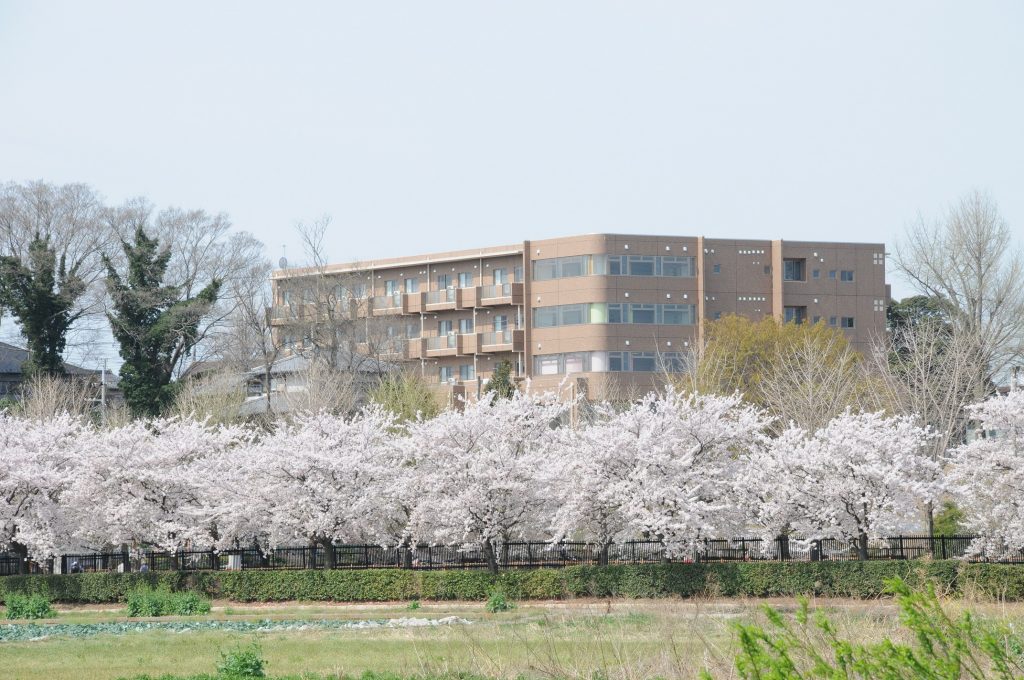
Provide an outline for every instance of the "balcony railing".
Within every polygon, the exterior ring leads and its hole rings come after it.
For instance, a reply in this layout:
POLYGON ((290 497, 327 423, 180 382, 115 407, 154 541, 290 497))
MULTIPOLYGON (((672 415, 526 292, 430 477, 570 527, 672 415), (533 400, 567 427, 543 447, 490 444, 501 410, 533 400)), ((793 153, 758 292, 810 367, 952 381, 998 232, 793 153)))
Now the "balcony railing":
POLYGON ((453 334, 451 335, 446 335, 426 338, 426 348, 428 351, 432 350, 455 349, 457 346, 457 336, 453 334))
POLYGON ((490 299, 506 297, 510 297, 512 294, 512 283, 503 283, 505 284, 500 284, 484 286, 481 287, 481 299, 490 299))
POLYGON ((454 303, 456 298, 456 290, 453 288, 436 291, 431 291, 426 294, 426 304, 433 304, 454 303))
POLYGON ((371 302, 373 310, 401 308, 402 304, 402 295, 400 292, 390 295, 376 296, 372 298, 371 302))
POLYGON ((481 345, 487 346, 512 344, 513 336, 511 328, 506 330, 491 332, 486 332, 481 334, 481 345))

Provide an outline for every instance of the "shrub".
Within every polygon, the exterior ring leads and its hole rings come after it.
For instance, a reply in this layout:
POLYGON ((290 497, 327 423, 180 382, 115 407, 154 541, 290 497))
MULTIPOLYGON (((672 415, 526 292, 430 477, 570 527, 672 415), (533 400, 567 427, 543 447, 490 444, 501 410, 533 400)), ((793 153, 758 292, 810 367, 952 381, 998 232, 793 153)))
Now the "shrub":
POLYGON ((42 594, 23 595, 13 594, 6 599, 6 618, 11 620, 16 619, 33 619, 52 618, 56 616, 49 599, 42 594))
POLYGON ((490 613, 498 613, 508 611, 515 608, 515 604, 507 598, 503 590, 499 588, 495 588, 490 594, 485 604, 485 609, 490 613))
POLYGON ((255 643, 250 646, 237 648, 230 652, 221 654, 221 662, 217 664, 218 677, 228 680, 244 680, 252 678, 262 678, 266 677, 264 668, 265 664, 260 648, 255 643))
POLYGON ((407 608, 410 610, 416 610, 420 609, 421 605, 420 601, 418 599, 414 599, 408 603, 407 608))
POLYGON ((143 589, 130 592, 126 601, 127 616, 132 617, 155 617, 169 615, 180 615, 185 616, 209 613, 211 606, 209 600, 194 592, 188 591, 172 592, 167 589, 143 589))
MULTIPOLYGON (((754 624, 735 623, 740 649, 735 662, 739 677, 746 679, 802 677, 883 679, 896 678, 979 678, 988 677, 1015 678, 1024 672, 1024 639, 1006 627, 990 625, 975 618, 968 612, 954 619, 942 608, 932 585, 916 591, 900 578, 886 580, 886 589, 895 596, 901 612, 900 622, 909 629, 916 644, 895 643, 888 639, 878 643, 860 644, 842 639, 833 623, 821 612, 810 612, 806 598, 801 598, 800 609, 790 618, 767 605, 764 609, 768 622, 767 628, 754 624)), ((710 680, 710 675, 705 671, 701 677, 710 680)))

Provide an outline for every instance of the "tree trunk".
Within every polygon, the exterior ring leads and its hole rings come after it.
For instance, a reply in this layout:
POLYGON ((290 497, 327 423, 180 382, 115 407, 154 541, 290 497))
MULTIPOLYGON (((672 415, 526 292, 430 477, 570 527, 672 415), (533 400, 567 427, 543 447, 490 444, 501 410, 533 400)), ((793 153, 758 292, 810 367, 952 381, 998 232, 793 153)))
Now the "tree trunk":
POLYGON ((490 540, 486 540, 483 545, 484 555, 487 563, 487 567, 491 574, 498 575, 498 564, 493 544, 490 540))
POLYGON ((402 568, 409 569, 413 569, 413 546, 410 539, 405 539, 401 546, 402 564, 402 568))
POLYGON ((599 566, 607 566, 609 559, 609 550, 611 543, 610 541, 607 541, 602 544, 600 553, 599 558, 599 566))
POLYGON ((861 531, 858 537, 857 543, 858 557, 859 560, 864 561, 868 560, 868 537, 866 532, 861 531))
POLYGON ((28 572, 27 547, 24 545, 15 541, 11 541, 10 544, 9 552, 18 558, 17 571, 18 574, 27 574, 28 572))
POLYGON ((324 551, 324 561, 325 569, 334 569, 336 565, 336 557, 332 539, 324 539, 319 542, 324 551))

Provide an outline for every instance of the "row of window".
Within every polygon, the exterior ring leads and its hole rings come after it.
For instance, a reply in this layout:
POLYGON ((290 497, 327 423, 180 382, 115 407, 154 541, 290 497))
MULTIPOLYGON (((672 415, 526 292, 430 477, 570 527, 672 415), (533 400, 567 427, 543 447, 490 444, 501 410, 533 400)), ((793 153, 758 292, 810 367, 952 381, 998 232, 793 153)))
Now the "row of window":
MULTIPOLYGON (((806 259, 794 259, 784 259, 783 264, 784 268, 783 273, 783 281, 806 281, 806 259)), ((828 273, 828 278, 833 281, 838 279, 840 282, 851 283, 855 281, 855 275, 854 270, 830 270, 828 273)), ((813 280, 820 280, 821 276, 821 270, 817 269, 813 269, 811 275, 813 280)))
MULTIPOLYGON (((784 309, 784 318, 785 322, 799 324, 805 323, 807 318, 807 306, 786 306, 784 309)), ((851 316, 829 316, 827 322, 829 326, 850 329, 855 328, 855 318, 851 316)), ((823 321, 825 317, 814 315, 812 322, 816 324, 823 321)))
POLYGON ((620 256, 598 255, 580 255, 580 256, 540 259, 533 261, 533 279, 539 281, 593 275, 634 276, 694 277, 696 273, 695 257, 689 256, 676 257, 664 256, 624 255, 620 256))
MULTIPOLYGON (((462 381, 467 381, 474 380, 476 376, 474 366, 471 362, 467 364, 462 364, 458 366, 458 379, 462 381)), ((455 367, 451 366, 440 366, 438 370, 439 381, 443 383, 448 382, 453 382, 455 379, 455 367)))
POLYGON ((629 324, 694 325, 696 318, 696 306, 691 304, 595 303, 581 303, 576 304, 534 308, 534 328, 549 328, 582 324, 629 324))
POLYGON ((687 355, 677 352, 658 353, 654 352, 620 352, 592 351, 538 355, 534 356, 534 375, 554 375, 587 372, 685 372, 687 355))
MULTIPOLYGON (((509 315, 496 315, 492 317, 492 327, 493 331, 498 332, 509 330, 509 315)), ((438 336, 450 335, 456 332, 455 320, 448 319, 438 321, 438 336)), ((474 321, 472 317, 457 319, 458 325, 458 334, 468 334, 474 332, 474 321)))
MULTIPOLYGON (((474 272, 462 272, 454 275, 450 274, 441 274, 436 277, 436 290, 443 290, 457 288, 469 288, 475 285, 474 272)), ((385 281, 385 295, 394 295, 402 292, 411 294, 420 292, 420 279, 416 277, 409 277, 402 281, 395 279, 385 281)), ((491 271, 491 284, 496 285, 502 285, 511 282, 507 268, 496 268, 491 271)), ((521 281, 522 277, 521 267, 515 267, 515 277, 517 281, 521 281)))

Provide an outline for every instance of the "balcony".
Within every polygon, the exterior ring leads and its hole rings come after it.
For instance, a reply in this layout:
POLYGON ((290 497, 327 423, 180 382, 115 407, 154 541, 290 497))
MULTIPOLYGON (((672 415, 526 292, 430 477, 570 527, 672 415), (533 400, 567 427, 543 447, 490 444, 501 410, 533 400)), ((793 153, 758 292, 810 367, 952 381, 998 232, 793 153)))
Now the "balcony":
POLYGON ((371 308, 373 316, 379 316, 393 314, 403 314, 403 297, 401 293, 395 293, 391 295, 375 296, 371 298, 371 308))
POLYGON ((517 330, 508 329, 501 331, 480 333, 479 352, 483 353, 511 352, 522 352, 524 349, 524 330, 517 330))
POLYGON ((426 356, 425 348, 426 344, 426 338, 413 338, 408 340, 407 359, 420 359, 426 356))
POLYGON ((456 305, 456 289, 451 288, 443 290, 426 292, 425 303, 425 307, 426 311, 437 311, 455 309, 456 305))
POLYGON ((430 357, 445 356, 451 356, 456 354, 458 349, 458 336, 453 334, 423 338, 423 350, 426 356, 430 357))
POLYGON ((481 286, 479 290, 478 301, 478 306, 520 305, 523 304, 524 291, 522 283, 505 283, 495 285, 481 286))

